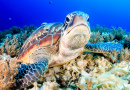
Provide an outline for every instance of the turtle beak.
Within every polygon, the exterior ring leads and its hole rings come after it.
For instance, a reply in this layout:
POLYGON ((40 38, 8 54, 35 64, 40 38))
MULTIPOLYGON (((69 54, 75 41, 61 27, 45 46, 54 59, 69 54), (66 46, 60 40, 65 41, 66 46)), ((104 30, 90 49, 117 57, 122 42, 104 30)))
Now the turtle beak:
POLYGON ((86 14, 78 14, 80 15, 75 15, 72 21, 69 25, 67 29, 67 34, 74 30, 80 33, 82 32, 82 33, 86 32, 87 29, 90 33, 90 26, 88 20, 88 15, 86 14), (78 27, 77 29, 75 28, 78 27), (79 26, 80 26, 80 27, 79 28, 79 26))
POLYGON ((90 36, 90 31, 89 27, 83 24, 79 24, 81 25, 78 25, 74 27, 69 31, 71 32, 67 32, 69 33, 65 36, 69 39, 74 36, 77 35, 81 34, 86 36, 87 40, 88 38, 87 42, 89 40, 90 36))

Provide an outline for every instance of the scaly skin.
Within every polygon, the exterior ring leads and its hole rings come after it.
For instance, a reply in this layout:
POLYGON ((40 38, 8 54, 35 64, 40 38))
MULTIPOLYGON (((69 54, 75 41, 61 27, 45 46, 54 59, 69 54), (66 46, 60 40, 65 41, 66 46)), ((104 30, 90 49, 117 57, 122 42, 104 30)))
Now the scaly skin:
POLYGON ((119 43, 88 43, 85 45, 84 52, 88 52, 99 53, 110 53, 114 51, 114 50, 117 51, 121 51, 123 47, 123 45, 119 43))

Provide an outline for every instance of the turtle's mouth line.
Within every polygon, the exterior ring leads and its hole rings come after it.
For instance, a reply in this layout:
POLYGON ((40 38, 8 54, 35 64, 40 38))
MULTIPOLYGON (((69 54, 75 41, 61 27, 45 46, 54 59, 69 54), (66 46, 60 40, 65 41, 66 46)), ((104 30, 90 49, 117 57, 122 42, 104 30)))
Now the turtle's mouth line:
POLYGON ((75 26, 68 32, 66 33, 68 34, 75 28, 79 26, 84 26, 88 28, 90 34, 90 32, 89 27, 87 25, 83 24, 80 24, 75 26))

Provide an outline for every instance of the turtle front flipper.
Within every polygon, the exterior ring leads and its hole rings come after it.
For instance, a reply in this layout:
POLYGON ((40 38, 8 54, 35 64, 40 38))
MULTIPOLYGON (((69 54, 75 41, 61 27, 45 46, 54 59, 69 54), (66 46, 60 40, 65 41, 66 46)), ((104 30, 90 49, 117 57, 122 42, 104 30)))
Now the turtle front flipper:
POLYGON ((110 53, 114 51, 114 50, 119 51, 121 51, 123 47, 123 45, 119 43, 87 43, 84 48, 84 52, 88 52, 99 53, 110 53))
POLYGON ((44 74, 47 69, 48 65, 48 60, 45 58, 41 58, 42 60, 38 62, 36 62, 32 64, 21 64, 18 68, 19 72, 18 73, 14 78, 16 81, 13 86, 12 89, 19 89, 24 88, 30 85, 34 82, 36 81, 44 74))

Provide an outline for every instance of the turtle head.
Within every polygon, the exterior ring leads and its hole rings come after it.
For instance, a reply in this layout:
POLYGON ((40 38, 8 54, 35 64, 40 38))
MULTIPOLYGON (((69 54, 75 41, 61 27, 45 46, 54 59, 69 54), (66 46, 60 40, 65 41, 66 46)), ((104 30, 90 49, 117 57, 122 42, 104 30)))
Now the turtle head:
POLYGON ((89 20, 89 16, 83 12, 79 11, 75 11, 77 12, 73 12, 67 15, 63 25, 62 31, 63 29, 64 31, 62 38, 63 39, 62 42, 64 46, 70 49, 76 49, 81 48, 89 41, 90 35, 90 31, 89 20))

